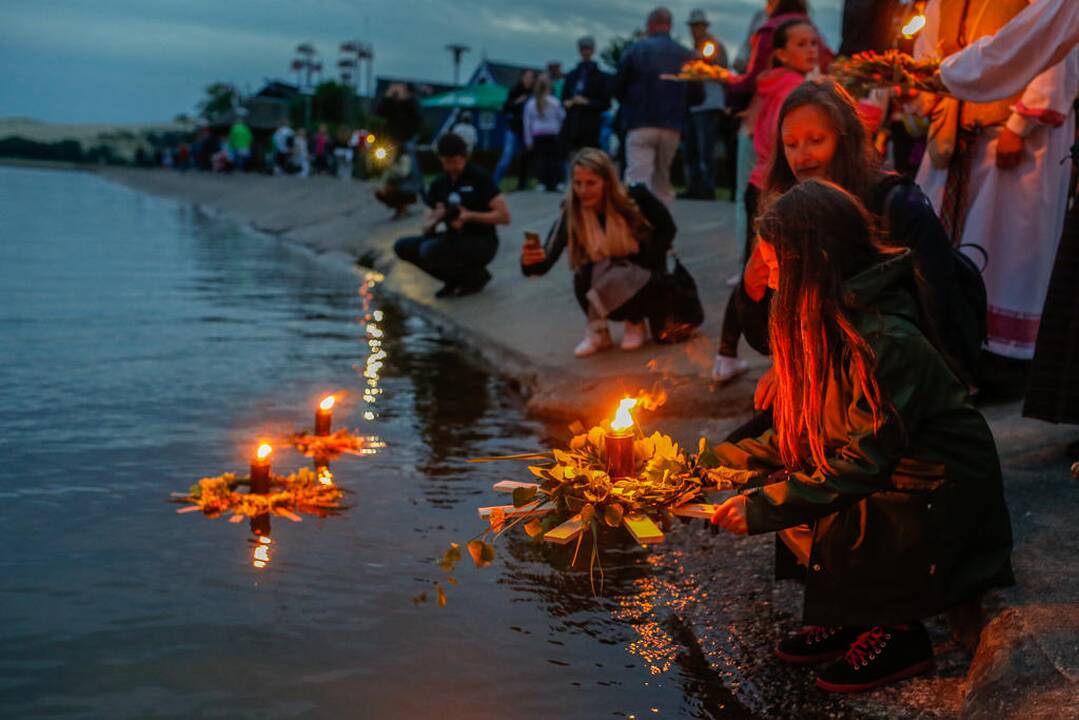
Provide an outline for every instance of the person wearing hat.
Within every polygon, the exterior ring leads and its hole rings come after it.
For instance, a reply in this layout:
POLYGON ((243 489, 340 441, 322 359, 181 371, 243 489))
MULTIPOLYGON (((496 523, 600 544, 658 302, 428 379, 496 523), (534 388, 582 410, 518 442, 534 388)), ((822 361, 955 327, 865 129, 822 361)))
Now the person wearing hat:
MULTIPOLYGON (((717 133, 725 124, 725 94, 721 84, 713 82, 704 83, 704 102, 691 108, 683 150, 687 188, 680 198, 715 200, 715 184, 714 149, 717 133)), ((697 59, 724 68, 728 67, 727 53, 723 45, 709 31, 709 22, 703 9, 693 9, 690 14, 687 23, 692 36, 697 59)))
POLYGON ((574 151, 586 147, 598 148, 603 114, 610 106, 610 91, 611 77, 602 71, 592 59, 595 49, 595 40, 590 36, 584 36, 577 41, 581 62, 565 76, 561 94, 561 99, 567 113, 562 132, 564 143, 574 151))

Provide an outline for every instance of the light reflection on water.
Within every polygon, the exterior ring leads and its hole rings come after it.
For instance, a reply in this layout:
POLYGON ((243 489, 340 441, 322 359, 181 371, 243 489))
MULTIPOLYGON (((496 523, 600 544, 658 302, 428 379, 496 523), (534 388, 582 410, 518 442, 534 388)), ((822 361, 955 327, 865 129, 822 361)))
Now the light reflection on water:
MULTIPOLYGON (((413 606, 409 599, 439 574, 433 560, 447 545, 479 530, 475 511, 507 468, 466 463, 468 457, 515 452, 543 443, 547 430, 526 417, 507 385, 419 319, 375 298, 377 279, 329 268, 302 252, 186 206, 129 192, 84 174, 0 169, 0 210, 7 236, 0 248, 0 393, 6 404, 0 426, 0 715, 80 717, 417 717, 579 717, 712 716, 693 677, 679 665, 680 651, 651 606, 656 589, 648 552, 621 540, 604 541, 604 591, 594 598, 586 570, 564 571, 569 558, 516 532, 499 542, 499 560, 487 571, 462 568, 447 607, 413 606), (244 468, 257 437, 282 435, 305 423, 320 388, 344 388, 334 421, 368 437, 366 454, 333 462, 333 481, 348 491, 342 514, 294 522, 266 516, 241 524, 176 513, 166 498, 204 476, 244 468)), ((274 472, 287 472, 310 461, 278 447, 274 472)))

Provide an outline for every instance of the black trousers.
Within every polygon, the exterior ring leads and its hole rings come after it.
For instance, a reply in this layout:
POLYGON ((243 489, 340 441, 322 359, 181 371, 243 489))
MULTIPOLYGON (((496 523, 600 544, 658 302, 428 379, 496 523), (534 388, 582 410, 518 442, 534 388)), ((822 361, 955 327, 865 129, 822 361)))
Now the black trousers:
POLYGON ((485 267, 495 257, 498 247, 498 238, 493 235, 476 235, 454 232, 443 232, 428 236, 403 237, 394 244, 394 251, 399 258, 415 265, 431 276, 447 284, 461 287, 477 284, 487 277, 485 267))
POLYGON ((533 147, 531 151, 531 157, 533 165, 533 173, 539 183, 549 191, 556 191, 558 183, 562 183, 564 167, 561 139, 556 135, 542 135, 533 137, 533 147))
POLYGON ((752 184, 747 184, 743 197, 747 223, 747 231, 744 248, 743 265, 747 263, 752 250, 753 242, 756 235, 755 223, 760 196, 760 190, 752 184))
POLYGON ((766 355, 770 354, 769 345, 769 314, 772 291, 768 289, 760 301, 755 301, 745 292, 744 283, 739 283, 728 300, 722 324, 718 354, 728 357, 737 357, 737 350, 740 337, 744 334, 749 345, 756 351, 766 355))

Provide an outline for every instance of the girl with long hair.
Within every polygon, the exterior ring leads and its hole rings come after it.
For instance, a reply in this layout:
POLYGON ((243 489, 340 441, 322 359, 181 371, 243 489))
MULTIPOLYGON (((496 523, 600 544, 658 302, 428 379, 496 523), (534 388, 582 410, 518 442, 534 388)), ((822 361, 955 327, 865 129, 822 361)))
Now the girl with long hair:
POLYGON ((872 218, 855 196, 832 183, 812 179, 800 183, 767 205, 758 224, 774 295, 769 325, 770 343, 776 358, 775 428, 757 438, 719 445, 715 452, 723 465, 753 472, 752 487, 720 504, 711 521, 737 534, 775 532, 797 564, 781 566, 777 555, 777 574, 791 578, 800 567, 806 581, 803 620, 808 626, 778 644, 775 652, 782 661, 799 664, 834 661, 817 675, 817 686, 832 692, 854 692, 888 684, 930 669, 933 651, 921 619, 975 600, 988 588, 1013 582, 1010 560, 1012 536, 995 443, 984 418, 968 403, 966 389, 918 327, 918 306, 910 290, 912 251, 886 246, 875 237, 872 218))
POLYGON ((576 154, 571 163, 571 181, 559 218, 550 231, 545 246, 524 244, 521 260, 522 272, 527 276, 544 275, 567 249, 577 300, 588 318, 585 337, 574 350, 576 357, 585 357, 613 346, 607 321, 623 321, 625 326, 620 346, 626 351, 641 347, 648 337, 645 319, 653 314, 657 300, 657 283, 676 232, 674 221, 665 205, 643 185, 625 186, 619 179, 615 165, 605 152, 586 147, 576 154))
MULTIPOLYGON (((827 79, 804 82, 787 96, 778 114, 774 153, 765 184, 765 203, 786 192, 802 181, 815 178, 830 180, 858 197, 880 226, 882 239, 892 246, 912 249, 916 271, 912 284, 920 305, 919 328, 938 346, 961 379, 972 387, 985 325, 984 291, 976 270, 953 250, 937 215, 919 187, 905 177, 882 169, 877 155, 871 147, 855 100, 836 82, 827 79)), ((723 342, 737 347, 738 337, 731 328, 737 329, 757 352, 770 355, 767 327, 772 291, 749 293, 758 278, 761 259, 756 248, 745 271, 743 284, 735 289, 724 320, 723 342)), ((770 402, 775 390, 771 370, 759 380, 755 396, 755 408, 762 413, 731 435, 733 440, 759 433, 771 425, 770 402)))
POLYGON ((531 155, 537 179, 549 192, 555 192, 562 181, 562 172, 563 156, 560 137, 562 124, 565 118, 565 111, 559 101, 551 95, 552 84, 549 76, 545 73, 540 75, 535 83, 532 97, 526 102, 524 110, 524 141, 531 155))
MULTIPOLYGON (((753 141, 756 157, 756 163, 750 175, 743 197, 749 228, 746 235, 743 262, 749 264, 754 236, 752 225, 775 143, 778 113, 786 97, 805 80, 806 75, 818 68, 820 44, 818 31, 807 18, 795 15, 775 28, 773 57, 777 67, 762 73, 756 78, 756 92, 753 103, 753 141)), ((725 315, 720 345, 713 372, 714 379, 722 384, 747 371, 748 365, 736 355, 741 330, 733 305, 736 301, 737 290, 729 302, 725 315)), ((759 300, 764 288, 746 287, 744 278, 740 290, 748 291, 755 300, 759 300)))

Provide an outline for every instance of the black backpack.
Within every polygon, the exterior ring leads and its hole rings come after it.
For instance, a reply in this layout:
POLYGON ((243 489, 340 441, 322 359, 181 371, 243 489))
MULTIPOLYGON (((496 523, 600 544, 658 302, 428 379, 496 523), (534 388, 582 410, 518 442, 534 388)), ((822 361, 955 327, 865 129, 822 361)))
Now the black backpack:
POLYGON ((953 247, 927 198, 911 179, 897 175, 888 175, 876 188, 877 211, 890 244, 912 248, 915 253, 916 265, 924 282, 919 294, 925 312, 933 327, 923 329, 927 336, 938 345, 952 363, 960 377, 969 382, 987 336, 987 294, 981 271, 989 260, 985 249, 973 242, 953 247), (979 268, 962 249, 980 253, 983 258, 983 268, 979 268))

